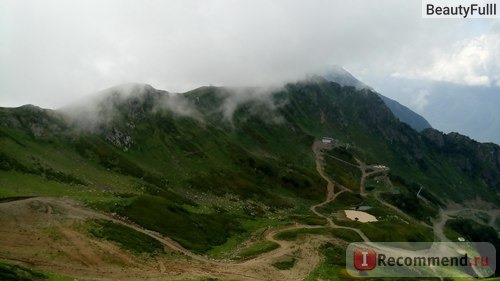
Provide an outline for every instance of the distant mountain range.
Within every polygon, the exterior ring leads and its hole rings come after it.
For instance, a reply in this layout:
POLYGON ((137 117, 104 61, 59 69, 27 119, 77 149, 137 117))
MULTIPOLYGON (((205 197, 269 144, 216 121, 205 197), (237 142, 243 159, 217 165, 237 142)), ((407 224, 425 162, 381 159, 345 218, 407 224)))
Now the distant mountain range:
POLYGON ((441 130, 448 132, 460 132, 480 141, 485 142, 493 142, 500 145, 500 110, 498 110, 500 103, 500 87, 470 87, 436 83, 431 90, 433 94, 429 95, 427 106, 422 109, 422 113, 435 123, 435 126, 441 130))
POLYGON ((433 126, 438 129, 447 132, 459 132, 479 141, 484 142, 493 142, 500 145, 500 111, 497 109, 500 104, 500 87, 493 85, 488 87, 482 86, 467 86, 450 83, 421 80, 417 80, 398 78, 391 78, 377 87, 385 95, 391 97, 397 97, 398 101, 411 106, 416 111, 426 117, 433 126), (425 91, 425 103, 419 106, 414 103, 414 98, 425 91))

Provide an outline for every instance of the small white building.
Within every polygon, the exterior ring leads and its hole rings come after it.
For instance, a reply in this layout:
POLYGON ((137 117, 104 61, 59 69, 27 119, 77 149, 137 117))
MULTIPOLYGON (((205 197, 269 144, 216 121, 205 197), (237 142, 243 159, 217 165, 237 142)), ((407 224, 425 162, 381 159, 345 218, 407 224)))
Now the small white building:
POLYGON ((461 237, 458 237, 458 241, 461 242, 465 242, 466 241, 465 238, 461 237))
POLYGON ((329 144, 333 141, 333 138, 329 137, 323 137, 322 139, 322 143, 329 144))

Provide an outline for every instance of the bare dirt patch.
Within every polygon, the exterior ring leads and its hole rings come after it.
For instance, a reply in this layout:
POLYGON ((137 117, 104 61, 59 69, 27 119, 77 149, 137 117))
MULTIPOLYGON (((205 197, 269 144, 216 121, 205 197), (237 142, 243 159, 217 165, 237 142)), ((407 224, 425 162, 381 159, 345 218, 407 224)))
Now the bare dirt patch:
POLYGON ((302 280, 319 262, 321 258, 317 250, 321 240, 303 241, 299 243, 275 240, 273 236, 277 231, 267 233, 266 237, 271 241, 277 242, 281 246, 276 250, 260 255, 256 258, 240 262, 226 262, 210 260, 202 256, 196 255, 182 248, 176 243, 158 234, 87 208, 80 203, 69 199, 39 197, 0 203, 0 234, 2 238, 0 245, 0 259, 21 263, 36 268, 78 278, 133 279, 163 279, 193 277, 215 277, 242 280, 302 280), (88 234, 84 228, 85 222, 91 219, 106 219, 121 223, 151 236, 164 244, 172 252, 157 256, 135 255, 108 241, 95 238, 88 234), (273 263, 287 257, 293 257, 297 259, 295 266, 288 270, 279 270, 273 267, 273 263))

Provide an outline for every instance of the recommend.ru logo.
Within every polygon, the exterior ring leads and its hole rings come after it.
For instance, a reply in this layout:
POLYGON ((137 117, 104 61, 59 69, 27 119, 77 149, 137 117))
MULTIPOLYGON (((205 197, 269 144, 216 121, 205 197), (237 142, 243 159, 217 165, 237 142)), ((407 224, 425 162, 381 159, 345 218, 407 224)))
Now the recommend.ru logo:
POLYGON ((374 269, 376 266, 376 259, 377 255, 375 251, 373 249, 367 248, 356 248, 354 251, 354 256, 353 260, 354 266, 356 269, 361 271, 374 269))
POLYGON ((483 242, 389 242, 362 242, 358 243, 352 243, 348 246, 346 254, 346 269, 349 274, 356 277, 487 277, 494 274, 496 267, 496 249, 491 243, 483 242))

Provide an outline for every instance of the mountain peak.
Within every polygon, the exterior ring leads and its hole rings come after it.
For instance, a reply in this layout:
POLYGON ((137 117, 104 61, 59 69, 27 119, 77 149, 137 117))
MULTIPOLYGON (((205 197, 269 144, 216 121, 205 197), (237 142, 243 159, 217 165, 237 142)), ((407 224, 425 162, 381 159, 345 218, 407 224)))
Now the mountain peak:
POLYGON ((109 94, 114 94, 118 93, 118 94, 126 96, 133 95, 140 95, 144 94, 148 92, 156 91, 156 89, 150 85, 145 83, 124 83, 99 91, 101 92, 98 92, 99 95, 104 94, 104 95, 109 94))
MULTIPOLYGON (((377 93, 378 96, 383 100, 386 105, 399 120, 409 125, 414 129, 418 131, 421 131, 427 128, 433 128, 426 119, 405 106, 396 101, 377 93)), ((367 89, 376 92, 373 88, 360 81, 344 68, 338 65, 332 65, 321 75, 325 80, 339 84, 342 86, 348 86, 353 87, 357 90, 367 89)))
POLYGON ((337 65, 333 65, 327 69, 321 76, 330 82, 334 82, 339 84, 343 86, 350 86, 354 87, 358 90, 364 89, 366 88, 372 90, 372 88, 368 86, 356 78, 349 72, 341 66, 337 65))

